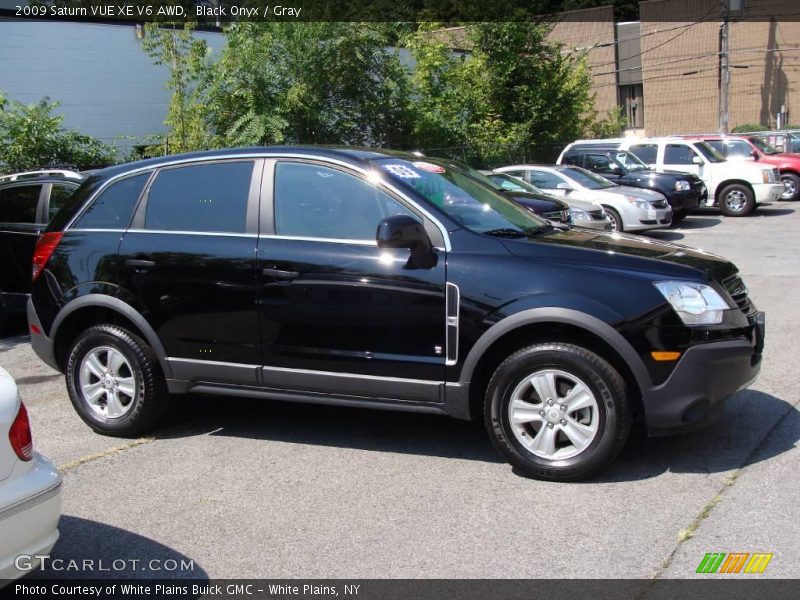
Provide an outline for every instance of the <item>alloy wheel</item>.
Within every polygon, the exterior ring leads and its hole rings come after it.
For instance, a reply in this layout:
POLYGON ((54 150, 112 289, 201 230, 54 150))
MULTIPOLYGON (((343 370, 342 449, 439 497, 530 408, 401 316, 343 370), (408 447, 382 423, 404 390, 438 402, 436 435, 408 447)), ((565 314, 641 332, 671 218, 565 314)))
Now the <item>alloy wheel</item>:
POLYGON ((79 376, 80 391, 89 407, 100 416, 110 419, 116 419, 122 417, 131 409, 137 390, 137 386, 133 370, 127 358, 118 350, 109 346, 102 346, 90 350, 83 358, 80 365, 79 376))

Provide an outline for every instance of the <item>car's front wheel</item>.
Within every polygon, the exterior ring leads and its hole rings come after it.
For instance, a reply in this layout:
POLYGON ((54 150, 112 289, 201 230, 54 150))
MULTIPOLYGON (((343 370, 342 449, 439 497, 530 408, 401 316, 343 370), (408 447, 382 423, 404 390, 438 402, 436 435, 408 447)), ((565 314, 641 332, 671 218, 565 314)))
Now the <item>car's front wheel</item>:
POLYGON ((624 232, 624 225, 621 217, 619 213, 614 209, 608 206, 602 206, 609 217, 611 221, 611 231, 618 232, 624 232))
POLYGON ((726 216, 734 217, 745 216, 751 213, 755 208, 755 201, 753 191, 747 186, 740 184, 732 184, 725 187, 721 192, 719 198, 719 207, 721 212, 726 216))
POLYGON ((75 342, 68 357, 65 373, 69 396, 80 417, 98 433, 114 436, 134 436, 153 426, 163 415, 167 408, 168 396, 164 379, 156 357, 149 345, 136 335, 120 327, 111 325, 97 325, 84 331, 75 342))
POLYGON ((563 343, 541 343, 521 349, 510 356, 497 368, 487 388, 484 413, 487 429, 495 446, 511 464, 525 474, 542 479, 560 481, 579 480, 595 474, 610 464, 623 446, 630 430, 631 412, 622 377, 607 361, 593 352, 575 345, 563 343))

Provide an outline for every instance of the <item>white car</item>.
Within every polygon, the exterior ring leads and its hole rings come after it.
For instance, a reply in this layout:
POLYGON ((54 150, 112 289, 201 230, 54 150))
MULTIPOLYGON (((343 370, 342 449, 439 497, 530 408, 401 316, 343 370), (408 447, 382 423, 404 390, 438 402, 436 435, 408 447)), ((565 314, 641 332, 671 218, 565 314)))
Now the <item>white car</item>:
POLYGON ((26 409, 19 396, 16 384, 10 375, 0 366, 0 581, 18 578, 28 573, 30 568, 38 565, 38 559, 28 557, 49 553, 59 535, 57 527, 61 511, 62 480, 55 466, 33 450, 32 438, 26 409), (17 560, 20 556, 24 557, 23 561, 17 560))
POLYGON ((720 211, 727 216, 744 216, 751 213, 759 202, 770 202, 779 200, 784 192, 784 187, 779 170, 750 160, 742 161, 729 161, 715 149, 703 141, 686 139, 681 137, 660 138, 619 138, 600 140, 579 140, 567 146, 559 159, 571 148, 576 145, 589 146, 593 144, 612 145, 616 148, 629 151, 651 167, 659 171, 693 173, 702 179, 708 190, 707 206, 719 206, 720 211))
POLYGON ((601 205, 612 221, 612 231, 639 231, 661 227, 668 227, 672 221, 672 209, 663 195, 655 191, 618 185, 598 175, 579 167, 564 165, 543 166, 537 165, 515 165, 495 169, 495 171, 509 174, 533 185, 549 193, 591 202, 601 205))

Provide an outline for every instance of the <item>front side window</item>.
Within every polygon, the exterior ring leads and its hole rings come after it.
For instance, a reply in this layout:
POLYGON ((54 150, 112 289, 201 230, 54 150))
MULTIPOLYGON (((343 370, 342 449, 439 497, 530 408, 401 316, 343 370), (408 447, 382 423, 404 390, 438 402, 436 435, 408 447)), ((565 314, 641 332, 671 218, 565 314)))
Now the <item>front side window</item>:
POLYGON ((8 187, 0 190, 0 222, 5 223, 34 223, 36 220, 36 213, 42 185, 24 185, 8 187))
POLYGON ((95 200, 77 220, 74 227, 81 229, 126 229, 129 225, 133 211, 144 186, 150 176, 149 172, 125 178, 113 183, 97 196, 95 200))
POLYGON ((533 235, 546 226, 544 222, 525 209, 508 199, 493 187, 482 182, 472 174, 472 170, 446 161, 411 161, 393 158, 375 161, 385 174, 397 184, 416 193, 448 215, 453 220, 474 232, 492 236, 513 238, 533 235))
POLYGON ((618 151, 614 153, 614 159, 630 171, 645 170, 649 169, 647 164, 646 164, 634 154, 628 151, 618 151))
POLYGON ((375 241, 379 221, 389 216, 404 214, 420 219, 396 200, 371 183, 344 171, 310 163, 280 162, 276 165, 274 191, 275 217, 275 230, 277 235, 329 239, 375 241))
POLYGON ((705 142, 696 142, 694 145, 697 149, 709 162, 714 163, 718 163, 723 162, 727 159, 719 152, 705 142))
POLYGON ((615 172, 615 166, 617 171, 621 170, 608 156, 599 154, 587 154, 585 161, 585 167, 593 171, 607 173, 611 173, 615 172))
POLYGON ((199 164, 165 169, 159 172, 148 192, 144 228, 150 230, 182 231, 206 233, 245 233, 247 208, 254 162, 250 161, 227 162, 199 164))
POLYGON ((688 145, 682 144, 667 144, 665 150, 664 164, 683 165, 694 165, 693 160, 697 155, 688 145))
POLYGON ((51 189, 49 203, 48 223, 52 219, 65 204, 74 192, 77 186, 54 183, 51 189))
POLYGON ((537 187, 543 189, 557 189, 559 184, 566 183, 563 179, 556 175, 548 171, 530 170, 529 173, 531 183, 537 187))
POLYGON ((760 138, 753 137, 747 139, 763 153, 768 155, 777 154, 781 152, 776 148, 760 138))

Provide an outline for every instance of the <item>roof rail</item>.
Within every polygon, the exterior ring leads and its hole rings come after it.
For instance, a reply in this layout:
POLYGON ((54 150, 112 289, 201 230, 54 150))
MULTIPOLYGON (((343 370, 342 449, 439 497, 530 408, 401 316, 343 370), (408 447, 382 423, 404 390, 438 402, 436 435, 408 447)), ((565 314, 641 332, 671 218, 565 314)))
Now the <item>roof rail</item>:
POLYGON ((0 181, 9 181, 13 182, 22 179, 51 175, 59 175, 68 179, 83 179, 84 177, 79 173, 75 171, 62 169, 56 169, 52 170, 40 170, 24 172, 0 176, 0 181))

